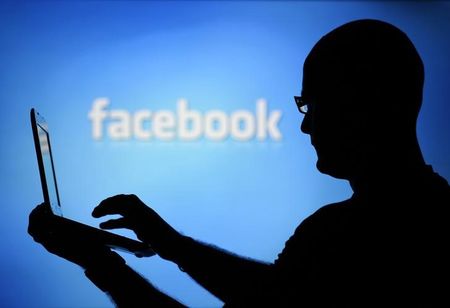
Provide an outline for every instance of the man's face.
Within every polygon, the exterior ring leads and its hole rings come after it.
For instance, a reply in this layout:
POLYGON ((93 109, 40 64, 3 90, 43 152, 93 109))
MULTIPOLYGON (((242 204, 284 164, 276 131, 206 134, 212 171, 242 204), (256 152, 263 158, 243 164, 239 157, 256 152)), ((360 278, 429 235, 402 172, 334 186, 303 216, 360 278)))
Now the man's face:
POLYGON ((364 146, 366 142, 365 127, 364 118, 356 110, 359 108, 353 108, 359 103, 358 98, 354 94, 351 84, 344 82, 339 74, 332 73, 326 74, 323 71, 323 78, 312 78, 310 73, 304 70, 302 96, 304 102, 308 103, 308 112, 305 116, 301 125, 301 129, 303 133, 310 135, 311 141, 318 155, 317 167, 319 171, 337 178, 350 179, 357 169, 360 161, 363 155, 364 146))

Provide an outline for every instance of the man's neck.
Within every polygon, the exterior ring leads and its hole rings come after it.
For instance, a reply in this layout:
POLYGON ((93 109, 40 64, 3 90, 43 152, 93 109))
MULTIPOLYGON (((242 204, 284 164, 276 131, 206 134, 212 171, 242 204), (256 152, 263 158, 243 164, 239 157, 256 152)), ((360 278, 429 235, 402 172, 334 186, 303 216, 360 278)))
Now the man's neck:
POLYGON ((429 168, 425 163, 421 154, 413 156, 400 155, 393 159, 387 160, 380 159, 369 163, 360 169, 349 181, 352 188, 355 194, 376 194, 391 193, 408 187, 408 183, 410 183, 422 175, 429 168))

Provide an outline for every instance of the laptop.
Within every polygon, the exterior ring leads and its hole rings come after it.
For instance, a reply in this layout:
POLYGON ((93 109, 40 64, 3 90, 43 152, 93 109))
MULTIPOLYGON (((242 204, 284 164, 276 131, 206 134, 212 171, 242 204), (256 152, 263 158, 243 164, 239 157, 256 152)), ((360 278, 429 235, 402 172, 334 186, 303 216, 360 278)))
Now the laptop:
POLYGON ((156 255, 148 244, 103 230, 63 217, 55 171, 53 160, 48 127, 47 122, 33 107, 30 112, 32 130, 40 176, 44 200, 50 207, 55 219, 65 227, 70 228, 70 231, 80 235, 80 237, 88 237, 101 243, 110 248, 134 254, 139 257, 156 255))

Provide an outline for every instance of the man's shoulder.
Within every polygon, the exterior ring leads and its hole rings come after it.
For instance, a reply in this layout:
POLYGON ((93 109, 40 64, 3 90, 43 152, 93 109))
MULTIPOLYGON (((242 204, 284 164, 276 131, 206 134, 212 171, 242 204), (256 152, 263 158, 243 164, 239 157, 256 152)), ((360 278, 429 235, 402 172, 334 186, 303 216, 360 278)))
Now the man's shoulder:
POLYGON ((323 206, 318 209, 312 214, 304 220, 306 224, 332 220, 341 219, 348 216, 352 214, 355 209, 356 203, 353 198, 349 198, 349 199, 338 202, 327 204, 323 206))
POLYGON ((297 227, 294 233, 287 243, 292 242, 296 242, 302 239, 308 241, 319 238, 327 232, 333 232, 345 226, 354 216, 356 206, 354 200, 350 199, 325 205, 321 207, 312 214, 303 220, 297 227))
MULTIPOLYGON (((329 204, 323 206, 305 219, 300 223, 293 234, 286 243, 285 247, 279 255, 275 263, 278 265, 283 264, 295 264, 299 267, 298 260, 313 251, 317 251, 321 245, 317 245, 329 236, 326 234, 335 233, 339 230, 339 226, 341 223, 345 225, 348 216, 352 215, 348 213, 352 211, 354 207, 352 198, 343 201, 329 204), (313 250, 312 246, 316 247, 313 250)), ((326 248, 326 246, 324 246, 319 249, 326 248)))
POLYGON ((450 197, 450 186, 447 180, 442 176, 437 173, 433 172, 427 180, 428 188, 432 193, 436 193, 441 195, 444 197, 446 196, 447 198, 450 197))

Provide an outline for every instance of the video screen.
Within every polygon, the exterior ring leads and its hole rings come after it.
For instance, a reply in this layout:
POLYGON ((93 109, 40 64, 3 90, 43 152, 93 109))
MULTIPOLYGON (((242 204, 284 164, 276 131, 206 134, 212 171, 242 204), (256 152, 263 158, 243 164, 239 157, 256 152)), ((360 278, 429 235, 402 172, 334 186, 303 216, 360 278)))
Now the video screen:
MULTIPOLYGON (((50 253, 27 233, 30 212, 44 201, 28 113, 32 106, 42 113, 51 129, 51 141, 44 120, 38 130, 50 203, 55 214, 60 213, 60 199, 64 205, 64 216, 96 227, 108 218, 92 218, 92 210, 105 199, 120 194, 134 194, 175 229, 186 236, 244 257, 269 263, 274 262, 300 223, 324 206, 351 198, 353 191, 348 182, 320 172, 317 167, 318 156, 310 136, 300 128, 306 115, 299 112, 293 96, 302 96, 303 68, 305 60, 317 42, 336 27, 358 19, 375 19, 390 23, 406 33, 422 58, 425 68, 423 101, 417 123, 417 138, 425 161, 442 177, 450 180, 450 86, 450 1, 0 1, 0 68, 0 101, 3 116, 0 122, 0 184, 2 195, 0 233, 3 250, 0 259, 0 304, 6 307, 114 307, 109 297, 95 287, 80 268, 50 253)), ((128 265, 163 292, 178 299, 189 307, 222 307, 223 302, 198 284, 175 264, 158 257, 142 258, 119 252, 128 265)), ((384 119, 393 113, 381 94, 372 108, 382 128, 389 129, 384 119)), ((339 97, 336 91, 327 91, 330 102, 345 101, 347 96, 339 97)), ((115 233, 131 238, 137 237, 129 229, 117 229, 115 233)), ((373 138, 395 137, 400 132, 392 131, 393 135, 381 134, 373 138)), ((335 75, 336 83, 344 79, 339 73, 335 75)))
POLYGON ((53 164, 48 132, 48 128, 44 128, 39 124, 37 124, 38 132, 39 143, 41 152, 41 156, 43 164, 47 190, 50 205, 53 212, 56 215, 62 216, 60 205, 58 192, 57 188, 55 172, 53 164))

